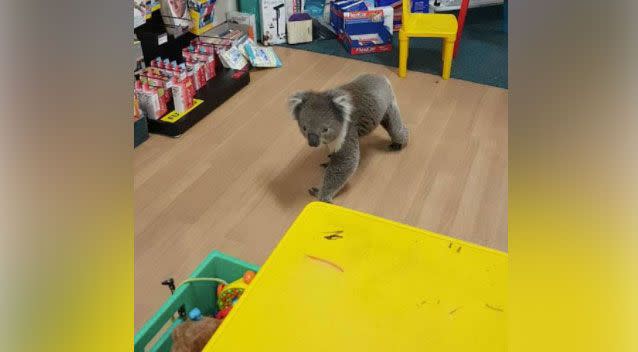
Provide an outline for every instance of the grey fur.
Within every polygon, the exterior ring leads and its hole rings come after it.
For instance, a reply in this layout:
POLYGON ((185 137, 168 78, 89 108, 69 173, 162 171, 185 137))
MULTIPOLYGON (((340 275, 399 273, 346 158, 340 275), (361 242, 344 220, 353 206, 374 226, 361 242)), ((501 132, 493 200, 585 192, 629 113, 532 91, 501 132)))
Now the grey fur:
POLYGON ((359 138, 369 134, 379 125, 385 128, 391 139, 390 150, 399 150, 408 144, 408 131, 401 119, 399 110, 391 84, 386 77, 375 75, 362 75, 351 82, 331 90, 322 92, 308 91, 298 93, 289 98, 289 107, 292 114, 297 121, 301 132, 311 146, 317 146, 317 141, 328 146, 330 159, 326 167, 321 189, 311 188, 308 192, 322 201, 330 202, 356 170, 360 160, 359 138))

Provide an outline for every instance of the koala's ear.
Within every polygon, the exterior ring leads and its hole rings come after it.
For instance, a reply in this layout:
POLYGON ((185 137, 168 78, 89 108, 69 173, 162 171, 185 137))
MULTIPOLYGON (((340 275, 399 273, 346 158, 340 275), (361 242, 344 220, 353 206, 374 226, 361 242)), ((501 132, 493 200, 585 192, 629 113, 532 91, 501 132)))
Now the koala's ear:
POLYGON ((308 91, 303 91, 305 92, 299 92, 289 97, 288 102, 289 111, 294 118, 297 119, 298 117, 299 110, 307 98, 309 93, 308 91))
POLYGON ((350 122, 350 116, 353 110, 353 106, 352 99, 350 95, 347 91, 340 89, 336 89, 330 92, 332 97, 332 101, 335 105, 341 112, 344 120, 350 122))

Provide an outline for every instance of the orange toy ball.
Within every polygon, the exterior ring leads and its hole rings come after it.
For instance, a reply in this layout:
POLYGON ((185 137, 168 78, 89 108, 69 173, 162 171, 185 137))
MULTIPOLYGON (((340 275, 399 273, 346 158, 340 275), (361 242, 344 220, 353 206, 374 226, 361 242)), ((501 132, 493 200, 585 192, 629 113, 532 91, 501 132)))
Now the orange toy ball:
POLYGON ((243 276, 243 281, 247 284, 249 284, 254 278, 256 274, 254 271, 246 271, 244 275, 243 276))

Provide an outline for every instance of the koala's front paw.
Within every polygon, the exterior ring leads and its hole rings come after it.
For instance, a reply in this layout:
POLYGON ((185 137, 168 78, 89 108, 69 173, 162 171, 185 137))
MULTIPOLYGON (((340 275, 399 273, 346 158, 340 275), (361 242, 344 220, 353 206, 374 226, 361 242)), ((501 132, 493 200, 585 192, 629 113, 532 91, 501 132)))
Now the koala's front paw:
POLYGON ((308 193, 314 197, 318 198, 318 200, 327 203, 332 203, 332 198, 330 197, 323 196, 323 197, 319 195, 320 193, 319 189, 317 187, 313 187, 308 190, 308 193))

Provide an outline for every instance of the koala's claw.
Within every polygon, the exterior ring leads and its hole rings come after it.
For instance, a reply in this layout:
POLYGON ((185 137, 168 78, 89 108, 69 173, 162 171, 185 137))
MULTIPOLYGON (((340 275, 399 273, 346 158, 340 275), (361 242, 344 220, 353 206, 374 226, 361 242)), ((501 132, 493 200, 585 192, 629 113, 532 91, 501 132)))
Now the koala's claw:
POLYGON ((323 163, 321 163, 320 166, 324 168, 326 168, 327 167, 329 163, 327 162, 323 163))
POLYGON ((403 144, 398 143, 394 142, 388 146, 388 150, 393 151, 398 151, 402 149, 403 148, 403 144))
POLYGON ((332 199, 324 198, 320 198, 319 195, 319 190, 317 187, 313 187, 308 190, 308 191, 311 196, 318 198, 319 201, 327 203, 332 203, 332 199))

